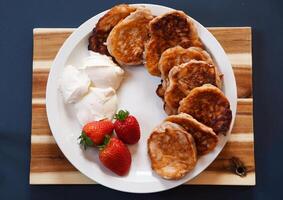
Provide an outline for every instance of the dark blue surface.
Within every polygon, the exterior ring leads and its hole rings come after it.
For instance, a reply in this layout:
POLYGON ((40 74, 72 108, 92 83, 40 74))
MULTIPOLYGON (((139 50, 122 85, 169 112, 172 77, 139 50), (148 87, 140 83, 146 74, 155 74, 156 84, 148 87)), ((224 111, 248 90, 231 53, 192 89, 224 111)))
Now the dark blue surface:
POLYGON ((182 186, 165 192, 145 195, 138 195, 119 192, 111 190, 99 185, 79 186, 29 186, 29 177, 30 143, 32 68, 32 29, 36 27, 76 27, 92 16, 119 2, 117 1, 105 1, 99 2, 94 0, 80 1, 73 0, 65 1, 61 0, 43 1, 22 1, 0 0, 0 63, 1 68, 0 79, 0 108, 1 112, 0 121, 0 200, 13 199, 95 199, 99 198, 114 199, 194 199, 283 199, 282 182, 283 174, 282 170, 283 162, 282 150, 283 138, 283 94, 282 89, 283 77, 282 42, 283 30, 282 25, 283 21, 282 6, 278 1, 261 1, 210 0, 172 1, 168 3, 161 1, 149 1, 153 3, 160 4, 183 10, 206 26, 253 26, 253 66, 255 142, 257 183, 257 187, 203 186, 182 186))

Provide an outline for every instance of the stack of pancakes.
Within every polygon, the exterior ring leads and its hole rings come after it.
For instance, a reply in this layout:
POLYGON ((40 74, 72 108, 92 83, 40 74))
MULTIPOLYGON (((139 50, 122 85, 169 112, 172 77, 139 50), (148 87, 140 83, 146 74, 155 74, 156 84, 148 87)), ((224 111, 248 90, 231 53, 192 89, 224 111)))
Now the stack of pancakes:
POLYGON ((151 75, 157 76, 161 76, 161 83, 157 88, 157 95, 163 99, 165 112, 169 115, 152 133, 148 141, 148 151, 151 161, 153 170, 162 177, 168 179, 178 179, 182 177, 194 168, 197 162, 197 157, 213 151, 217 144, 218 140, 218 134, 225 134, 229 130, 232 117, 229 102, 221 90, 222 82, 222 78, 210 54, 205 50, 205 46, 200 39, 193 20, 182 11, 172 11, 159 16, 153 16, 149 9, 142 7, 136 7, 123 4, 115 6, 111 9, 98 21, 89 40, 89 50, 112 56, 116 62, 123 66, 131 66, 144 64, 151 75))

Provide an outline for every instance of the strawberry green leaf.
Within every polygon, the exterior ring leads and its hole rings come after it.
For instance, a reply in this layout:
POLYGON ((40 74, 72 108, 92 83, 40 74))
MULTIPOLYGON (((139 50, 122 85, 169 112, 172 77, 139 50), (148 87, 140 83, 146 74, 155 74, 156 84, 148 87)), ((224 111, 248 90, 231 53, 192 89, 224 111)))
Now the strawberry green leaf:
POLYGON ((78 139, 79 141, 80 139, 79 144, 83 146, 84 150, 88 149, 87 148, 87 147, 92 146, 94 145, 93 141, 88 137, 84 131, 83 130, 81 134, 78 139))
POLYGON ((104 140, 102 144, 97 146, 99 149, 100 150, 102 150, 106 147, 110 140, 111 136, 110 135, 106 135, 104 138, 104 140))
POLYGON ((118 113, 115 114, 114 119, 121 120, 119 121, 124 121, 128 116, 130 113, 126 110, 119 110, 118 113))

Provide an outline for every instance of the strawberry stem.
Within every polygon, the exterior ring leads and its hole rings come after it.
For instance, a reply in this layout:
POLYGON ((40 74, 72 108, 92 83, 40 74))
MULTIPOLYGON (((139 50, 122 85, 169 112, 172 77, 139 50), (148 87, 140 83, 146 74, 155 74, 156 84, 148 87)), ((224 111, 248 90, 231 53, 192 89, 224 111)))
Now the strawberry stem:
POLYGON ((92 146, 94 145, 93 141, 88 137, 84 131, 83 130, 81 134, 78 138, 79 141, 80 139, 79 144, 83 146, 84 150, 88 149, 87 148, 87 147, 92 146))
POLYGON ((121 120, 119 121, 124 121, 128 116, 130 113, 126 110, 119 110, 118 113, 115 114, 114 119, 121 120))

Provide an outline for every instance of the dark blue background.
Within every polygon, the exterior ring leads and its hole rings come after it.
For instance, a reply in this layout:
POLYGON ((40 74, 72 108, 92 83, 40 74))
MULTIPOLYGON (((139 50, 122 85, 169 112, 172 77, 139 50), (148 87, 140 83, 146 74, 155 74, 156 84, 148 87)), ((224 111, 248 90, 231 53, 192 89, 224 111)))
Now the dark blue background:
POLYGON ((150 3, 160 4, 183 10, 206 26, 253 26, 253 65, 255 142, 257 183, 257 187, 207 186, 181 186, 166 192, 143 195, 130 194, 114 191, 99 185, 77 186, 29 186, 29 179, 31 108, 32 58, 32 29, 36 27, 76 27, 94 15, 118 3, 118 1, 103 1, 99 2, 94 0, 80 1, 73 0, 25 1, 0 0, 0 109, 1 113, 0 118, 0 199, 71 199, 95 199, 99 198, 114 199, 178 199, 182 198, 193 199, 283 199, 282 182, 283 174, 282 169, 283 161, 282 157, 283 129, 282 82, 283 66, 282 53, 283 17, 282 10, 283 6, 277 1, 209 0, 173 1, 169 2, 157 1, 151 1, 150 3))

